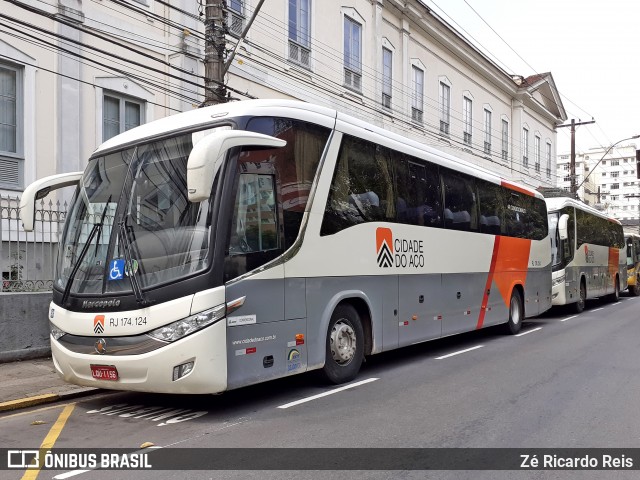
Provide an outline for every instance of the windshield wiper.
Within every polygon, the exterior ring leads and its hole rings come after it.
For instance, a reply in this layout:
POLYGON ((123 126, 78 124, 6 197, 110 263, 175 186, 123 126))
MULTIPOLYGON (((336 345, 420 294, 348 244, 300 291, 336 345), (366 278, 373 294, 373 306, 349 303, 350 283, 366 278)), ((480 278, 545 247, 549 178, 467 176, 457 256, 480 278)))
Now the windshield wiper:
POLYGON ((128 214, 124 213, 124 218, 119 223, 119 232, 122 243, 125 256, 125 276, 127 271, 127 265, 128 267, 129 275, 128 275, 137 303, 143 306, 147 306, 151 303, 145 296, 138 282, 132 259, 131 248, 131 244, 129 240, 127 226, 128 214))
MULTIPOLYGON (((88 236, 87 240, 80 253, 67 281, 61 302, 63 306, 68 299, 74 278, 80 267, 81 263, 90 247, 93 238, 99 230, 101 232, 106 213, 112 196, 110 195, 102 212, 100 222, 94 224, 88 236)), ((96 244, 96 255, 97 253, 99 239, 96 244)))

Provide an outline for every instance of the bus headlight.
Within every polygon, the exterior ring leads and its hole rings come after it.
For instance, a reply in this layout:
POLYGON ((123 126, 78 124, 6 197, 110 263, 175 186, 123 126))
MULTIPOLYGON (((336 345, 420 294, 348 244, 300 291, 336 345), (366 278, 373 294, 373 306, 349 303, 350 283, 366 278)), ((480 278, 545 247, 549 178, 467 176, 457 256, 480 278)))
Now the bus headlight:
POLYGON ((51 336, 56 340, 57 340, 66 334, 67 333, 63 331, 53 324, 54 323, 49 322, 51 336))
POLYGON ((226 309, 225 304, 221 304, 213 308, 177 321, 165 326, 158 328, 147 333, 150 337, 167 342, 173 342, 212 324, 225 317, 226 309))
POLYGON ((552 281, 552 287, 554 287, 561 284, 565 282, 566 276, 567 275, 563 275, 559 277, 558 277, 552 281))

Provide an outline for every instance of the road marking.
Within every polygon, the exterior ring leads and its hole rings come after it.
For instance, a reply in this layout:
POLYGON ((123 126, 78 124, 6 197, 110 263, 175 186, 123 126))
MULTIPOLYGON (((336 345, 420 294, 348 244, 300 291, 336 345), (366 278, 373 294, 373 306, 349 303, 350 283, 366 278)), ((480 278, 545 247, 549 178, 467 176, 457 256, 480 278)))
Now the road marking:
POLYGON ((598 308, 590 311, 592 312, 596 312, 604 309, 604 307, 602 307, 598 308))
MULTIPOLYGON (((75 403, 65 407, 43 441, 40 447, 40 451, 52 449, 57 439, 75 407, 75 403)), ((44 456, 40 456, 40 462, 37 468, 27 470, 22 477, 22 480, 35 480, 40 472, 40 470, 44 464, 44 456)))
POLYGON ((514 336, 518 337, 523 336, 533 332, 538 331, 542 329, 542 327, 538 327, 516 335, 514 336))
POLYGON ((346 385, 342 387, 313 396, 304 398, 296 401, 276 407, 280 409, 285 409, 304 403, 311 401, 346 390, 378 380, 380 378, 371 378, 358 382, 346 385))
POLYGON ((569 317, 568 317, 561 320, 559 321, 563 322, 573 319, 577 317, 578 317, 578 315, 574 315, 569 317))
POLYGON ((473 347, 463 350, 445 355, 440 357, 436 357, 435 359, 439 360, 444 359, 475 350, 483 347, 483 345, 478 345, 474 347, 473 347))

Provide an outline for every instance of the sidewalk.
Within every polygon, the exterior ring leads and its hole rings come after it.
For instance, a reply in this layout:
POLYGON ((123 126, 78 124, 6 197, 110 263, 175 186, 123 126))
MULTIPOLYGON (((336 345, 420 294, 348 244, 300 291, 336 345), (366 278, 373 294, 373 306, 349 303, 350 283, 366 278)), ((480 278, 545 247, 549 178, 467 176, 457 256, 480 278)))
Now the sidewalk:
POLYGON ((33 406, 38 404, 51 402, 84 394, 95 391, 97 389, 78 386, 66 383, 56 372, 50 357, 37 359, 6 363, 0 363, 0 412, 33 406))

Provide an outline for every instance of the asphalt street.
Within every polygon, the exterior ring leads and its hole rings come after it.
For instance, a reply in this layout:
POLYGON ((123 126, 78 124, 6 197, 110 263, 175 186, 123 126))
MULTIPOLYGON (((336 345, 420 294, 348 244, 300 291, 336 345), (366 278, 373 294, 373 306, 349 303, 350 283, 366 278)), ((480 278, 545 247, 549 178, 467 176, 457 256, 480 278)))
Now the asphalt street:
MULTIPOLYGON (((354 383, 340 387, 326 386, 315 375, 307 374, 212 396, 177 396, 125 393, 104 393, 0 416, 0 445, 8 447, 39 448, 57 425, 59 430, 54 440, 55 448, 118 448, 137 449, 146 444, 164 448, 344 448, 548 448, 636 448, 640 443, 640 376, 636 375, 640 342, 639 298, 625 296, 617 303, 591 302, 580 316, 565 310, 553 310, 539 318, 527 319, 519 336, 504 336, 494 328, 426 343, 370 357, 354 383)), ((150 471, 122 472, 74 469, 39 472, 39 478, 109 479, 118 478, 155 479, 212 478, 285 478, 293 475, 304 478, 639 478, 635 471, 367 471, 305 471, 302 465, 299 471, 150 471)), ((3 478, 21 478, 25 472, 2 472, 3 478)))

